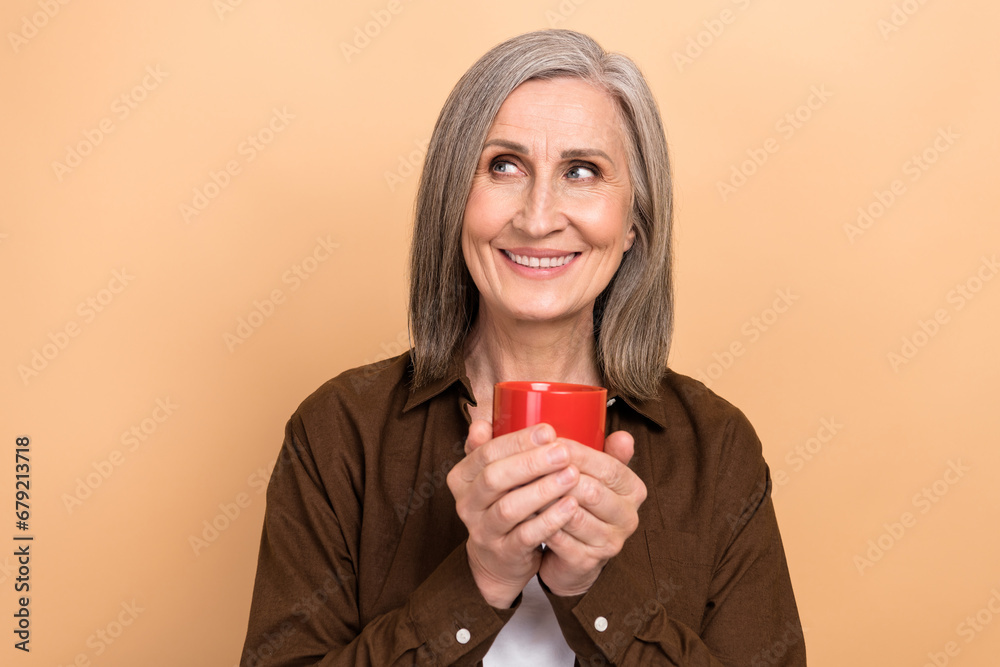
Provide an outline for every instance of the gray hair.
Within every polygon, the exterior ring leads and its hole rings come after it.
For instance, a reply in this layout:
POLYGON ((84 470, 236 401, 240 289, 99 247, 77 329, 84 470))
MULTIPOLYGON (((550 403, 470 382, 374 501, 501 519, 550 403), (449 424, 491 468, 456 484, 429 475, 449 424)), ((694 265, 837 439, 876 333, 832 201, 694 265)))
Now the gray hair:
POLYGON ((624 130, 633 195, 632 220, 636 234, 632 248, 626 252, 614 277, 595 302, 594 317, 598 369, 608 387, 635 399, 653 398, 666 369, 672 331, 671 232, 672 206, 671 182, 665 133, 656 103, 638 67, 626 56, 606 52, 591 37, 569 30, 545 30, 519 35, 492 48, 463 75, 447 99, 433 131, 419 185, 411 252, 409 318, 413 343, 414 385, 421 386, 444 376, 455 351, 461 347, 478 313, 479 293, 466 267, 460 243, 464 213, 473 177, 486 136, 501 105, 516 87, 528 80, 575 76, 605 90, 615 100, 624 130))

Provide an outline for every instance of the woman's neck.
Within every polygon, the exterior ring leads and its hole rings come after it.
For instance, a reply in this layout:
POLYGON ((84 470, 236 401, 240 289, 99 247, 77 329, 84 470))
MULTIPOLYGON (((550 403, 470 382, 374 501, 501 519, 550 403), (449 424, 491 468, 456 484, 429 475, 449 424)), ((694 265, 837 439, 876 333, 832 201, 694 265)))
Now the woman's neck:
POLYGON ((564 323, 545 322, 541 323, 522 322, 504 323, 491 318, 485 309, 481 309, 479 315, 465 342, 465 367, 479 406, 472 411, 473 418, 485 418, 491 411, 494 384, 503 381, 545 381, 600 385, 601 378, 597 368, 592 316, 564 323))

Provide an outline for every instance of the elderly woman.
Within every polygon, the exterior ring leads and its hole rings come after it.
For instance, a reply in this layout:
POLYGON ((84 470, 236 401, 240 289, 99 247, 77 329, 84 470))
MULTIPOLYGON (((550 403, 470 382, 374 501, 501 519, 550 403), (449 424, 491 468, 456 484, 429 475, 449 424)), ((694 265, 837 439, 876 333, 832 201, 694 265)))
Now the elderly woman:
POLYGON ((804 665, 804 642, 771 500, 769 475, 755 433, 741 412, 697 382, 666 368, 672 314, 670 285, 670 182, 665 138, 655 102, 640 72, 628 58, 604 52, 591 38, 568 31, 544 31, 519 36, 492 49, 463 76, 446 102, 433 133, 420 185, 412 254, 410 313, 413 350, 387 362, 343 373, 306 399, 288 423, 284 444, 271 480, 243 665, 759 665, 804 665), (494 438, 490 422, 494 383, 509 380, 563 381, 608 387, 605 452, 560 437, 545 423, 494 438))

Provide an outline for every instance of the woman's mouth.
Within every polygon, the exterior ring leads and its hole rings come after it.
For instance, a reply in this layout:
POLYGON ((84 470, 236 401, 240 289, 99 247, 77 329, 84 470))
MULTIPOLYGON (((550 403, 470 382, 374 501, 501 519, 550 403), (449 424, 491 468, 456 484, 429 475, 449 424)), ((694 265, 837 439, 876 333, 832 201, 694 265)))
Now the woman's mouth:
POLYGON ((530 268, 540 269, 557 268, 563 266, 574 259, 580 253, 569 253, 565 255, 552 257, 539 257, 527 255, 518 255, 506 250, 502 250, 510 260, 519 265, 530 268))

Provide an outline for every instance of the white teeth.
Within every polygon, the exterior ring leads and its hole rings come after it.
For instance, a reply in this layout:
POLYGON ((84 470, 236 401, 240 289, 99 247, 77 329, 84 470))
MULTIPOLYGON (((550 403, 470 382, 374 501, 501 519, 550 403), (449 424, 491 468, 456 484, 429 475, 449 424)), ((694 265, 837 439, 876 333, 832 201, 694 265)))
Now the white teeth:
POLYGON ((561 257, 547 257, 541 258, 530 256, 515 255, 510 252, 505 250, 505 254, 513 261, 518 264, 532 268, 556 268, 564 265, 575 257, 575 252, 561 257))

